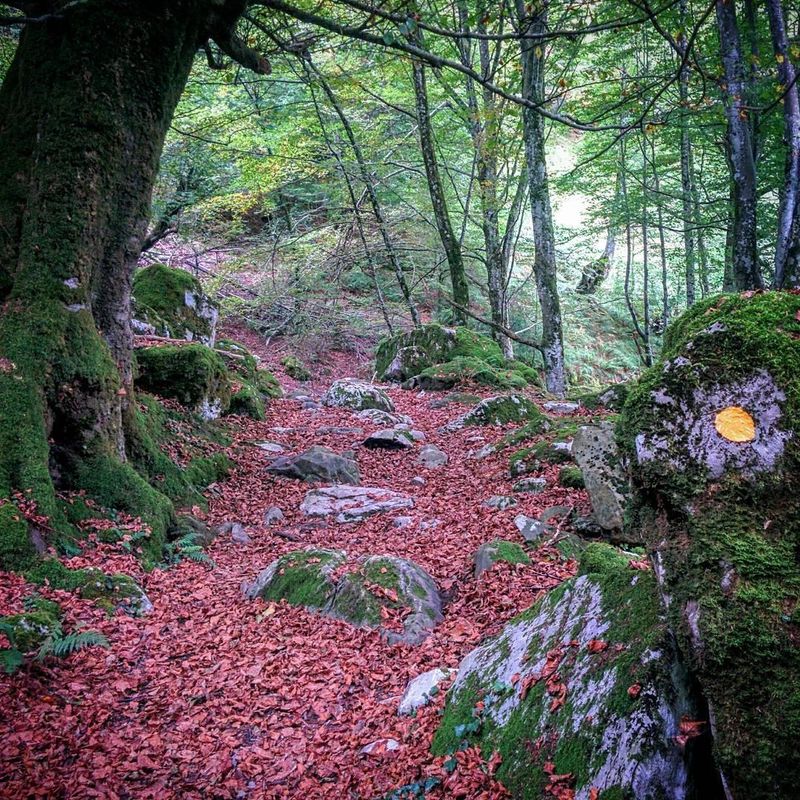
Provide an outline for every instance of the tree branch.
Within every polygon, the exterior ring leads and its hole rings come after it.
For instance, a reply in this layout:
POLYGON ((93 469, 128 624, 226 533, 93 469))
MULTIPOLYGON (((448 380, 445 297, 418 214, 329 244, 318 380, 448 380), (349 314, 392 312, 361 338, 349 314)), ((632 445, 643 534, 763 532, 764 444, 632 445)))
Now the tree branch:
POLYGON ((488 326, 520 344, 528 346, 542 353, 542 344, 524 338, 508 328, 500 324, 483 317, 456 303, 449 297, 445 293, 440 296, 451 306, 479 322, 488 326))

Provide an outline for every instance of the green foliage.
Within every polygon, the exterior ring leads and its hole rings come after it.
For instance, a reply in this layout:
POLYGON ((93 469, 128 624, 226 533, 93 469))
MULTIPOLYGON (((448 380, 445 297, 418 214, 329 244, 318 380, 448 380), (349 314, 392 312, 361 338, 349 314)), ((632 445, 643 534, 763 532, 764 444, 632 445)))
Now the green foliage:
POLYGON ((583 473, 581 469, 576 466, 570 465, 565 465, 559 471, 559 484, 566 488, 583 489, 585 486, 583 473))
POLYGON ((285 372, 291 377, 297 380, 305 382, 310 380, 312 376, 307 368, 300 359, 293 355, 287 355, 281 358, 281 364, 284 368, 285 372))
POLYGON ((264 403, 259 392, 251 386, 245 384, 237 391, 231 395, 228 414, 236 414, 249 417, 256 420, 264 420, 265 416, 265 410, 264 403))

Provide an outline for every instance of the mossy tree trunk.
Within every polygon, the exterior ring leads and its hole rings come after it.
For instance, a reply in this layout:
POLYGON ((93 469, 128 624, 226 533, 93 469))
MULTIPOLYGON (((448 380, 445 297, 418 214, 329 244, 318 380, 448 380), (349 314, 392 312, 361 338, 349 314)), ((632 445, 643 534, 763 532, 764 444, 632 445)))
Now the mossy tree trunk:
POLYGON ((20 490, 33 498, 42 514, 56 516, 54 485, 101 481, 97 466, 108 464, 118 494, 127 482, 133 498, 150 489, 126 462, 126 435, 133 427, 130 309, 131 276, 145 232, 151 192, 166 131, 197 51, 211 29, 232 26, 245 4, 208 0, 145 0, 135 3, 90 1, 83 3, 52 2, 47 9, 55 15, 24 28, 15 57, 0 91, 0 482, 0 499, 20 490))

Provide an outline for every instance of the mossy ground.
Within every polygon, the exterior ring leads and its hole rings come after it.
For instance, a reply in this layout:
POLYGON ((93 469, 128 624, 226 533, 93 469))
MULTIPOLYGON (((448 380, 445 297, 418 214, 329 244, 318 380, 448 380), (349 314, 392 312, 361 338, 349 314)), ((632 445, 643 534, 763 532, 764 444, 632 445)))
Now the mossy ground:
POLYGON ((306 382, 312 379, 311 373, 302 361, 297 357, 293 355, 288 355, 281 358, 281 363, 286 373, 290 377, 302 382, 306 382))
POLYGON ((290 553, 281 557, 275 575, 261 596, 268 600, 278 600, 285 599, 288 603, 314 609, 322 609, 329 600, 334 587, 332 582, 325 573, 325 568, 332 568, 341 563, 342 557, 336 553, 322 550, 312 549, 290 553))

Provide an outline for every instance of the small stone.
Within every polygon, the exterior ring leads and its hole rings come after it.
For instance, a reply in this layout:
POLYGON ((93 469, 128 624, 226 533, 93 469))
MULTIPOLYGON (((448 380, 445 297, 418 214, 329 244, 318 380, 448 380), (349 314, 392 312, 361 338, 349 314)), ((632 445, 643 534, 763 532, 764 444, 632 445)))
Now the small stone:
POLYGON ((410 483, 415 486, 425 486, 427 482, 426 479, 420 476, 416 476, 411 479, 410 483))
POLYGON ((323 435, 352 436, 362 436, 364 433, 364 429, 359 427, 337 426, 323 426, 318 429, 318 434, 323 435))
POLYGON ((405 527, 409 525, 413 522, 413 518, 408 516, 401 516, 395 517, 392 521, 393 527, 397 528, 401 528, 405 527))
POLYGON ((343 455, 339 455, 329 448, 322 446, 313 446, 303 453, 292 456, 283 456, 276 459, 266 467, 268 472, 290 478, 311 482, 358 485, 360 481, 360 475, 357 464, 354 460, 343 455))
POLYGON ((432 519, 424 521, 419 524, 419 528, 423 530, 433 529, 440 525, 442 521, 437 518, 432 519))
POLYGON ((575 533, 584 538, 596 538, 603 535, 604 530, 597 522, 593 516, 579 516, 573 521, 572 526, 575 533))
POLYGON ((313 490, 307 493, 301 505, 301 511, 308 516, 334 516, 339 523, 360 521, 371 515, 410 508, 414 506, 413 500, 406 495, 376 487, 359 487, 336 485, 313 490))
POLYGON ((539 520, 528 517, 523 514, 519 514, 514 521, 523 539, 528 542, 535 542, 541 538, 545 533, 549 531, 549 526, 545 523, 539 520))
POLYGON ((548 401, 543 404, 543 408, 547 411, 552 413, 565 415, 577 412, 581 408, 580 403, 565 401, 548 401))
POLYGON ((546 508, 539 514, 539 520, 547 525, 553 520, 557 518, 569 518, 574 510, 574 506, 564 505, 557 505, 546 508))
POLYGON ((513 486, 513 491, 520 493, 539 493, 543 491, 547 488, 547 480, 543 477, 532 477, 530 478, 526 478, 516 482, 513 486))
POLYGON ((495 495, 484 501, 483 505, 490 508, 494 508, 502 511, 516 506, 518 502, 514 498, 509 496, 495 495))
POLYGON ((240 522, 229 521, 217 526, 216 531, 219 536, 229 534, 234 542, 241 544, 249 544, 251 540, 244 527, 240 522))
POLYGON ((395 751, 399 749, 400 745, 398 741, 390 738, 377 740, 363 747, 360 752, 365 755, 373 755, 378 756, 386 753, 395 751))
POLYGON ((383 429, 373 433, 363 441, 363 445, 368 448, 375 449, 404 450, 413 447, 414 441, 408 431, 392 429, 383 429))
POLYGON ((456 671, 448 669, 434 668, 418 676, 409 682, 399 705, 397 713, 401 716, 410 716, 415 711, 429 704, 432 698, 437 692, 440 684, 454 675, 456 671))
POLYGON ((418 462, 428 469, 432 469, 446 465, 449 459, 446 453, 435 445, 429 444, 422 447, 417 458, 418 462))
POLYGON ((264 519, 264 524, 270 526, 278 524, 284 521, 285 517, 281 509, 276 506, 272 506, 265 512, 264 519))
POLYGON ((274 442, 265 441, 263 442, 257 442, 256 445, 259 449, 263 450, 268 453, 279 454, 285 452, 285 448, 281 445, 274 442))

